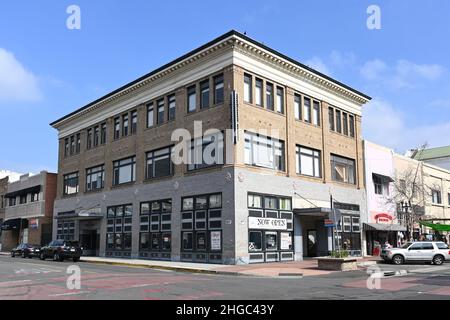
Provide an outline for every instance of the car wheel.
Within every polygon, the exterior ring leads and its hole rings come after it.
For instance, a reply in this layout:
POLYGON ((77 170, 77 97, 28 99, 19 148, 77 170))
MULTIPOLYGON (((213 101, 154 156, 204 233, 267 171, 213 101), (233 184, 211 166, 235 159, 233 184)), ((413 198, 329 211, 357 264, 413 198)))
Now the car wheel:
POLYGON ((21 255, 22 258, 26 258, 26 253, 23 251, 21 255))
POLYGON ((442 265, 444 262, 445 258, 441 255, 436 255, 433 259, 433 263, 436 265, 442 265))
POLYGON ((15 257, 15 253, 13 252, 11 252, 11 257, 15 258, 13 257, 15 257))
POLYGON ((73 259, 73 263, 74 261, 75 263, 79 261, 80 259, 80 257, 74 257, 73 259))
POLYGON ((59 261, 60 260, 60 256, 56 251, 53 255, 53 261, 59 261))
POLYGON ((46 258, 45 254, 43 253, 44 252, 40 253, 40 260, 45 260, 46 258))
POLYGON ((393 255, 392 262, 396 265, 402 265, 404 263, 404 259, 403 256, 399 255, 395 255, 394 257, 393 255))

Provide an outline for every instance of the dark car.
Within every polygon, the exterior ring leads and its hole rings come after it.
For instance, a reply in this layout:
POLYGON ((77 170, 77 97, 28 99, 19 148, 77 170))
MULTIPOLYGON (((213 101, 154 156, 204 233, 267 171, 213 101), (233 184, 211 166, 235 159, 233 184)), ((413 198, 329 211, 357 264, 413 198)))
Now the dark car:
POLYGON ((41 248, 40 255, 40 259, 44 260, 51 257, 55 261, 64 261, 64 259, 71 259, 75 262, 79 261, 82 254, 82 249, 77 241, 58 240, 54 240, 48 245, 41 248))
POLYGON ((11 257, 20 256, 23 258, 32 258, 33 256, 38 257, 40 254, 40 246, 38 245, 34 245, 26 243, 24 243, 11 250, 11 257))

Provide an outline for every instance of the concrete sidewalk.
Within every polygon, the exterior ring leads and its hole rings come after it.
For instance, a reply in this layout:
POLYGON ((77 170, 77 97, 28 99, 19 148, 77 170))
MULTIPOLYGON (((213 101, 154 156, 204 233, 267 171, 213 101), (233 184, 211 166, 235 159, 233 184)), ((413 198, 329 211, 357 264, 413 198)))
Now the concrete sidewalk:
MULTIPOLYGON (((240 276, 238 275, 269 277, 292 276, 300 277, 303 276, 317 276, 330 274, 339 271, 331 271, 319 270, 317 267, 317 260, 313 259, 309 259, 302 261, 279 262, 275 263, 267 263, 243 265, 224 265, 199 263, 164 261, 135 259, 122 259, 112 258, 90 257, 81 257, 82 262, 114 265, 118 265, 136 267, 143 267, 147 268, 169 270, 181 272, 187 272, 211 274, 218 274, 240 276)), ((375 258, 359 258, 358 265, 361 269, 378 263, 381 260, 377 257, 375 258)))

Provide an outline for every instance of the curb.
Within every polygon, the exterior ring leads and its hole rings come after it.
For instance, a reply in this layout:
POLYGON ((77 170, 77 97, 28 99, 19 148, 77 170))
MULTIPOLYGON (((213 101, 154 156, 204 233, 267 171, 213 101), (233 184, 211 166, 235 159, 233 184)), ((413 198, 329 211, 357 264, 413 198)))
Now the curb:
POLYGON ((122 262, 99 261, 93 261, 85 260, 81 259, 80 262, 103 265, 111 265, 120 266, 133 267, 153 269, 165 270, 181 272, 195 273, 204 274, 218 274, 218 271, 212 270, 195 269, 191 268, 180 267, 162 266, 157 265, 137 264, 133 264, 122 262))
POLYGON ((279 273, 278 276, 281 277, 298 277, 303 278, 303 273, 279 273))

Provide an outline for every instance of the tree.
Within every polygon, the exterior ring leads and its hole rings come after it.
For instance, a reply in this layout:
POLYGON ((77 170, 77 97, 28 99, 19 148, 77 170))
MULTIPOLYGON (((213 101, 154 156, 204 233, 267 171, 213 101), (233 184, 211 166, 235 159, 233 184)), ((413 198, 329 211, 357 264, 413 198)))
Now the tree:
MULTIPOLYGON (((397 209, 397 220, 407 228, 407 234, 408 240, 412 240, 413 238, 414 225, 418 223, 420 219, 425 213, 425 207, 426 201, 431 195, 432 191, 436 187, 427 185, 424 180, 421 160, 416 162, 418 163, 409 165, 404 169, 396 168, 395 177, 393 183, 393 191, 387 198, 387 202, 396 205, 397 209)), ((426 143, 419 148, 415 150, 414 155, 419 155, 426 149, 427 145, 426 143)))

